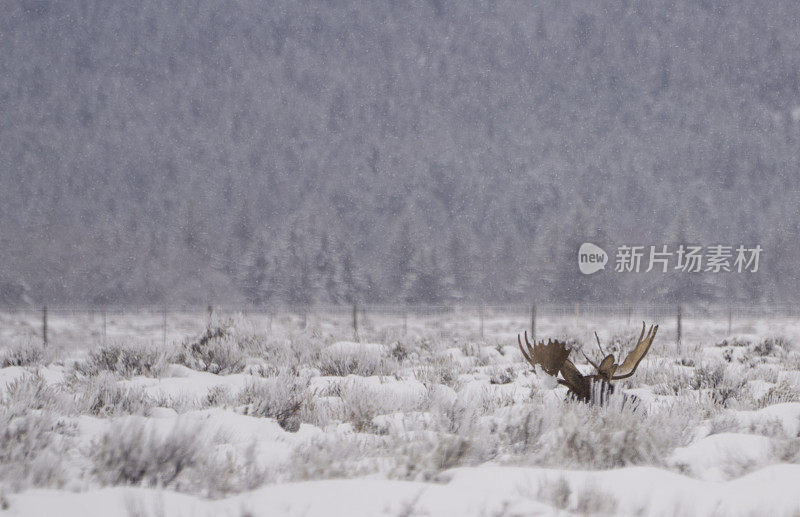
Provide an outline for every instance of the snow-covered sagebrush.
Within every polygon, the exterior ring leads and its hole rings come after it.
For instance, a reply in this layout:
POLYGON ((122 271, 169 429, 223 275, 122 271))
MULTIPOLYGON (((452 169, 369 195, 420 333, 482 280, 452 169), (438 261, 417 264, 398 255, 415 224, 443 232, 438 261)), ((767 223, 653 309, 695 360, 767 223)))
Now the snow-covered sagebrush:
MULTIPOLYGON (((299 330, 292 320, 267 326, 241 317, 184 333, 165 348, 143 339, 121 339, 89 346, 47 348, 7 335, 0 353, 0 504, 15 514, 106 515, 169 514, 179 507, 209 514, 240 511, 250 515, 324 515, 334 506, 354 515, 409 515, 413 514, 516 515, 539 513, 690 515, 760 513, 766 504, 776 516, 800 509, 800 496, 785 483, 800 476, 800 371, 799 326, 783 321, 748 323, 748 332, 726 335, 713 322, 689 322, 680 348, 668 327, 661 332, 636 375, 623 383, 605 404, 586 404, 566 398, 565 388, 532 371, 514 344, 519 322, 497 318, 490 339, 468 334, 446 336, 440 322, 412 321, 407 335, 363 332, 356 341, 345 326, 321 320, 299 330)), ((622 351, 634 341, 637 328, 621 322, 591 321, 582 326, 554 319, 540 323, 541 332, 593 345, 592 329, 610 337, 609 348, 622 351)))

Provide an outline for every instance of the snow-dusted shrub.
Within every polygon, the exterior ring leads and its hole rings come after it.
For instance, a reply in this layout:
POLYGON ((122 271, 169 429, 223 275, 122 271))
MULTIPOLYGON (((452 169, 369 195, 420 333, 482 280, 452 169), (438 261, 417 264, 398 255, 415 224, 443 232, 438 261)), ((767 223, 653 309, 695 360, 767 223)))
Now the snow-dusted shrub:
POLYGON ((712 366, 708 365, 702 365, 695 368, 694 377, 690 379, 690 385, 692 389, 705 391, 709 394, 714 403, 726 407, 730 401, 742 399, 743 393, 743 389, 746 384, 746 379, 741 375, 728 371, 724 363, 718 363, 712 366))
POLYGON ((237 397, 231 391, 230 387, 225 385, 216 385, 209 388, 204 402, 206 406, 211 407, 232 405, 237 401, 237 397))
POLYGON ((85 383, 80 391, 81 395, 81 408, 84 412, 97 416, 106 417, 124 415, 144 415, 152 408, 156 406, 156 402, 141 388, 120 386, 112 375, 102 375, 85 383))
POLYGON ((14 342, 5 350, 0 353, 0 368, 15 366, 31 366, 44 364, 45 360, 45 351, 43 343, 28 340, 23 342, 19 341, 14 342))
POLYGON ((418 411, 428 403, 428 392, 422 384, 413 380, 399 382, 395 381, 378 384, 356 377, 352 377, 330 387, 327 394, 339 397, 341 401, 341 420, 352 423, 355 430, 361 432, 376 432, 373 420, 376 416, 401 412, 418 411))
POLYGON ((418 367, 414 368, 415 378, 427 386, 440 385, 455 387, 459 376, 460 368, 460 364, 447 354, 438 354, 418 367))
POLYGON ((777 463, 800 463, 800 438, 792 437, 792 438, 781 440, 777 440, 772 443, 772 455, 777 463))
POLYGON ((516 373, 512 367, 493 366, 488 372, 490 377, 489 382, 494 385, 503 385, 513 382, 516 377, 516 373))
POLYGON ((408 359, 411 353, 407 344, 397 341, 391 348, 391 356, 399 363, 400 363, 408 359))
POLYGON ((723 383, 725 377, 726 365, 719 363, 712 366, 710 365, 702 365, 695 368, 693 377, 690 381, 691 388, 695 390, 711 388, 715 388, 723 383))
POLYGON ((659 361, 654 364, 646 365, 637 369, 642 373, 640 383, 653 386, 653 392, 657 395, 666 395, 673 396, 678 395, 689 388, 691 383, 690 380, 694 376, 694 372, 688 368, 675 365, 668 361, 659 361))
POLYGON ((223 374, 238 373, 244 370, 246 363, 246 355, 228 326, 209 326, 201 337, 196 341, 185 342, 175 358, 177 362, 195 370, 208 372, 216 374, 223 374))
POLYGON ((386 348, 382 345, 350 342, 337 342, 320 351, 316 364, 323 375, 338 376, 357 375, 361 376, 386 375, 392 372, 386 348))
POLYGON ((255 461, 257 453, 254 443, 240 456, 229 450, 221 454, 217 453, 209 456, 207 451, 203 456, 202 465, 191 471, 192 476, 187 476, 193 481, 191 491, 207 497, 219 497, 229 494, 253 490, 267 483, 276 481, 276 473, 262 467, 255 461))
MULTIPOLYGON (((359 477, 380 472, 386 461, 385 456, 380 462, 376 457, 381 449, 378 442, 359 439, 346 435, 324 435, 294 448, 286 467, 286 475, 288 480, 297 481, 320 479, 359 477)), ((389 453, 384 449, 384 455, 389 453)))
POLYGON ((103 485, 131 485, 167 488, 208 497, 218 497, 255 488, 269 480, 270 475, 254 462, 255 450, 251 448, 241 458, 229 450, 221 453, 216 451, 218 443, 202 428, 198 429, 195 425, 178 423, 170 430, 158 429, 145 421, 127 419, 117 423, 92 444, 89 455, 92 466, 91 474, 103 485))
POLYGON ((716 347, 748 347, 752 345, 752 343, 748 337, 744 336, 732 336, 724 339, 720 342, 715 344, 716 347))
POLYGON ((540 482, 536 496, 536 500, 544 502, 558 509, 581 515, 613 515, 617 511, 618 501, 606 491, 600 490, 590 484, 588 484, 579 490, 574 490, 565 478, 560 477, 556 479, 544 478, 540 482))
POLYGON ((377 416, 393 412, 396 408, 389 401, 376 396, 373 391, 360 384, 353 382, 337 385, 334 391, 342 401, 343 414, 341 419, 352 424, 354 429, 358 432, 366 432, 375 431, 372 420, 377 416))
POLYGON ((763 381, 771 383, 779 383, 780 379, 780 372, 783 368, 790 369, 780 365, 766 363, 756 364, 753 368, 748 369, 743 373, 748 381, 754 380, 763 381))
POLYGON ((469 398, 468 401, 476 410, 483 414, 492 414, 500 408, 513 406, 515 402, 513 392, 505 389, 494 389, 500 387, 491 384, 488 386, 482 386, 478 393, 473 392, 469 398))
POLYGON ((102 372, 114 372, 126 377, 141 375, 151 377, 161 377, 168 363, 167 353, 151 345, 142 343, 132 344, 112 343, 100 347, 90 352, 87 360, 81 363, 76 363, 75 368, 78 373, 91 376, 95 376, 102 372))
POLYGON ((281 370, 277 365, 261 363, 253 364, 251 363, 246 366, 242 373, 258 377, 273 377, 279 374, 281 370))
POLYGON ((526 405, 508 408, 498 413, 495 421, 496 427, 493 431, 494 438, 501 447, 506 451, 513 454, 526 454, 536 450, 545 427, 545 408, 540 404, 524 404, 526 405))
POLYGON ((279 376, 256 381, 247 385, 238 395, 239 403, 247 405, 246 414, 261 417, 275 418, 283 429, 295 433, 299 428, 301 422, 299 417, 300 411, 304 404, 310 404, 313 400, 307 390, 309 385, 309 379, 305 377, 301 378, 288 372, 282 372, 279 376))
POLYGON ((581 489, 576 491, 573 497, 575 504, 566 509, 580 515, 612 515, 616 514, 618 507, 618 501, 610 494, 606 491, 597 488, 588 484, 581 489))
POLYGON ((67 478, 62 459, 66 451, 66 437, 58 432, 64 428, 50 414, 43 412, 27 412, 20 415, 8 410, 0 412, 0 481, 6 482, 13 491, 29 487, 61 487, 67 478))
POLYGON ((779 419, 771 419, 751 420, 748 425, 743 428, 749 434, 759 435, 771 438, 783 439, 787 438, 787 434, 786 430, 779 419))
POLYGON ((562 477, 555 479, 545 478, 540 481, 536 499, 544 502, 560 510, 566 510, 569 505, 569 501, 572 494, 572 490, 568 481, 562 477))
POLYGON ((435 481, 437 476, 442 472, 448 469, 477 463, 486 459, 480 454, 483 450, 471 437, 451 434, 424 434, 412 439, 405 437, 395 437, 395 442, 392 447, 395 465, 389 472, 390 477, 398 479, 421 481, 435 481))
POLYGON ((779 336, 770 336, 751 347, 750 351, 759 356, 781 355, 789 351, 792 347, 790 342, 786 338, 779 336))
POLYGON ((708 435, 711 435, 737 431, 741 428, 741 424, 735 415, 727 414, 721 414, 723 415, 718 415, 710 419, 708 423, 708 435))
POLYGON ((681 445, 688 439, 687 433, 689 418, 688 412, 682 412, 679 416, 666 411, 646 413, 631 406, 622 394, 614 393, 605 405, 592 405, 576 402, 565 402, 560 410, 553 412, 554 419, 546 425, 551 429, 544 433, 538 445, 539 451, 534 456, 537 462, 551 466, 600 469, 620 467, 630 465, 658 465, 674 447, 681 445))
POLYGON ((291 480, 300 480, 359 477, 379 473, 393 479, 433 481, 444 470, 485 460, 474 446, 475 442, 465 436, 445 434, 423 433, 417 435, 374 436, 364 435, 342 435, 324 436, 295 448, 287 464, 287 477, 291 480))
POLYGON ((795 387, 785 380, 784 380, 774 386, 770 387, 768 391, 756 401, 756 408, 764 408, 776 404, 788 402, 796 402, 800 399, 800 395, 795 387))
POLYGON ((202 440, 202 434, 190 427, 176 427, 170 432, 160 434, 153 429, 148 429, 143 422, 124 421, 114 425, 93 444, 90 455, 93 467, 92 474, 104 485, 140 485, 154 487, 165 487, 177 489, 188 489, 195 481, 187 478, 187 474, 203 464, 203 454, 209 454, 202 440))
POLYGON ((22 410, 60 409, 65 412, 69 412, 72 408, 72 400, 47 382, 40 374, 26 374, 14 380, 6 385, 5 396, 0 399, 5 407, 22 410))

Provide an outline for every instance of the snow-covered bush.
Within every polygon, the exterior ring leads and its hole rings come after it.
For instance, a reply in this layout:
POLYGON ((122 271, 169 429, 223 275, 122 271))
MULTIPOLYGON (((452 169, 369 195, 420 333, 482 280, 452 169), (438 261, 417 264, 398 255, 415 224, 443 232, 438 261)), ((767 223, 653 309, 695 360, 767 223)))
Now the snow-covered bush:
POLYGON ((126 420, 114 425, 93 444, 90 455, 93 466, 92 472, 101 483, 107 485, 137 485, 186 489, 193 485, 196 480, 191 479, 191 471, 203 466, 203 456, 209 453, 202 440, 203 434, 188 426, 177 426, 169 432, 161 433, 142 422, 126 420))
POLYGON ((393 478, 420 481, 435 481, 438 474, 449 469, 479 462, 486 459, 480 456, 483 449, 472 437, 455 434, 421 434, 413 439, 396 437, 392 447, 395 466, 388 474, 393 478))
POLYGON ((494 438, 500 447, 513 456, 528 454, 538 449, 540 440, 545 427, 546 408, 541 404, 528 403, 498 412, 494 421, 497 427, 493 430, 494 438))
POLYGON ((341 399, 343 412, 342 420, 351 423, 357 432, 368 432, 374 430, 373 419, 378 416, 392 412, 397 408, 384 398, 376 396, 375 392, 369 389, 362 384, 353 381, 337 385, 334 391, 341 399))
POLYGON ((448 354, 439 354, 426 361, 424 364, 414 368, 415 378, 427 386, 440 385, 455 387, 460 373, 460 364, 448 354))
POLYGON ((209 388, 205 399, 204 404, 209 407, 226 406, 235 404, 238 399, 237 396, 232 393, 230 387, 225 385, 216 385, 209 388))
POLYGON ((727 407, 731 401, 737 400, 741 400, 744 394, 743 389, 746 384, 746 379, 739 373, 732 371, 727 368, 725 363, 717 363, 712 365, 705 364, 695 368, 694 375, 690 380, 690 387, 695 390, 700 390, 708 394, 715 404, 725 407, 727 407))
POLYGON ((552 413, 552 419, 545 421, 546 429, 538 443, 539 451, 535 455, 536 461, 546 465, 561 467, 601 469, 614 468, 631 465, 660 465, 668 452, 687 441, 687 423, 691 421, 690 412, 685 408, 673 408, 682 416, 678 419, 672 409, 648 412, 636 409, 625 398, 623 394, 615 393, 609 397, 608 403, 603 405, 591 405, 569 401, 552 413))
POLYGON ((512 367, 493 366, 488 372, 490 377, 489 382, 494 385, 499 385, 510 384, 516 377, 516 373, 512 367))
POLYGON ((228 325, 222 326, 209 326, 204 333, 198 340, 185 342, 177 354, 175 360, 179 363, 195 370, 208 372, 216 374, 227 374, 241 372, 246 366, 246 355, 228 325))
POLYGON ((776 404, 788 402, 795 402, 800 400, 800 394, 796 388, 796 387, 784 380, 773 386, 768 389, 767 392, 756 400, 756 407, 763 408, 776 404))
POLYGON ((320 351, 316 365, 324 375, 337 376, 357 375, 361 376, 384 375, 390 374, 392 370, 386 347, 375 344, 348 342, 337 342, 320 351))
POLYGON ((80 405, 82 411, 95 416, 107 417, 125 415, 144 415, 152 408, 156 406, 156 402, 141 388, 120 386, 112 375, 101 375, 84 383, 80 391, 81 396, 80 405))
POLYGON ((12 366, 31 366, 43 364, 45 360, 45 350, 42 342, 29 340, 27 341, 15 341, 0 353, 0 368, 12 366))
POLYGON ((7 409, 19 411, 50 409, 58 409, 66 413, 70 412, 72 408, 72 399, 48 383, 41 375, 35 373, 22 375, 5 386, 5 396, 0 398, 0 400, 7 409))
POLYGON ((341 399, 341 420, 352 424, 355 430, 359 432, 371 432, 376 431, 372 420, 377 416, 400 412, 407 412, 420 410, 428 401, 428 392, 423 384, 415 381, 394 381, 383 383, 375 383, 373 379, 364 380, 357 377, 352 377, 330 387, 327 394, 336 396, 341 399))
POLYGON ((168 363, 168 354, 152 345, 143 343, 112 343, 100 347, 90 352, 87 360, 83 362, 74 364, 77 372, 84 375, 95 376, 102 372, 114 372, 126 377, 135 376, 161 377, 168 363))
POLYGON ((535 500, 545 502, 558 509, 579 515, 612 515, 616 513, 618 505, 617 500, 605 491, 600 490, 588 484, 575 491, 564 477, 555 478, 544 478, 540 482, 535 500))
POLYGON ((66 482, 67 476, 63 461, 67 446, 62 425, 48 412, 35 412, 16 414, 12 411, 4 410, 0 412, 0 481, 8 484, 10 488, 17 490, 29 487, 60 487, 66 482))
POLYGON ((361 439, 355 439, 351 436, 345 435, 331 435, 316 438, 302 445, 294 448, 286 466, 286 476, 288 480, 297 481, 305 480, 339 478, 352 478, 376 473, 381 471, 382 464, 386 463, 385 456, 382 462, 377 459, 380 455, 377 451, 381 450, 378 442, 361 439))
POLYGON ((752 346, 750 350, 755 355, 763 357, 773 355, 780 355, 789 351, 792 347, 790 342, 786 338, 779 336, 770 336, 752 346))
POLYGON ((249 384, 238 394, 239 403, 247 405, 246 414, 261 417, 275 418, 283 429, 292 432, 297 432, 301 423, 299 414, 303 404, 312 404, 313 400, 308 392, 309 379, 296 376, 289 372, 283 372, 277 376, 256 381, 249 384))

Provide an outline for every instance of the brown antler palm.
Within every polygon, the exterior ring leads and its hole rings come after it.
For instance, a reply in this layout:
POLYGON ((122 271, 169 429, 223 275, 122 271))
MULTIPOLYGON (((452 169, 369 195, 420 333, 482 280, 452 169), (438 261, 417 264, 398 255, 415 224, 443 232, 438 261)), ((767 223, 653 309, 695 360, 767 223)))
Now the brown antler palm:
MULTIPOLYGON (((597 376, 607 381, 624 379, 630 377, 635 373, 636 369, 650 348, 658 330, 658 325, 652 325, 645 336, 646 325, 643 321, 643 327, 639 338, 635 347, 625 358, 621 364, 616 364, 615 357, 611 354, 605 355, 599 366, 587 358, 587 359, 597 371, 597 376)), ((596 340, 601 353, 605 354, 602 349, 599 338, 595 332, 596 340)))
POLYGON ((568 358, 570 351, 564 342, 549 339, 546 345, 543 340, 533 345, 528 340, 527 332, 524 332, 525 348, 518 334, 518 345, 524 357, 533 367, 540 366, 545 373, 552 376, 557 376, 560 372, 563 378, 556 379, 558 383, 565 385, 574 396, 581 400, 588 401, 591 393, 591 385, 590 378, 583 375, 568 358))
POLYGON ((542 341, 536 343, 532 346, 528 339, 526 330, 524 334, 527 351, 523 347, 518 334, 518 344, 521 351, 526 360, 533 366, 539 365, 549 375, 554 376, 558 374, 563 364, 568 358, 570 351, 567 349, 565 344, 558 341, 553 341, 549 339, 547 344, 542 341))
POLYGON ((623 379, 632 376, 639 364, 650 349, 658 329, 657 325, 651 326, 645 337, 645 323, 636 346, 625 358, 621 364, 617 364, 613 354, 605 354, 600 343, 599 337, 595 334, 598 346, 604 357, 600 364, 596 364, 584 355, 589 363, 594 367, 597 373, 588 375, 583 375, 568 357, 570 352, 564 342, 548 340, 546 345, 543 340, 533 345, 528 341, 527 332, 524 333, 527 350, 523 347, 521 339, 518 334, 518 344, 525 359, 533 366, 539 365, 548 374, 554 376, 561 374, 562 378, 556 380, 561 384, 566 386, 574 397, 583 401, 591 401, 592 385, 593 381, 600 381, 608 386, 607 391, 614 389, 608 384, 613 380, 623 379))

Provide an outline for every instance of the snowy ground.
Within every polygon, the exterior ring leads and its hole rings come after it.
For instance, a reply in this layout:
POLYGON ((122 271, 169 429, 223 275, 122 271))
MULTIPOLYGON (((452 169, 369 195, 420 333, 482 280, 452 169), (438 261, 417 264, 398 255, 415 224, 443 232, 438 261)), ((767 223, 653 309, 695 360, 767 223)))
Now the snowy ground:
MULTIPOLYGON (((360 323, 360 340, 354 341, 348 316, 308 316, 302 329, 298 317, 170 315, 164 347, 163 316, 108 317, 104 346, 99 316, 51 317, 48 348, 39 345, 37 315, 2 314, 0 328, 0 515, 217 515, 588 515, 798 515, 800 502, 800 323, 788 319, 738 320, 728 336, 726 320, 685 319, 681 348, 675 346, 675 320, 647 318, 662 325, 650 354, 633 377, 618 387, 642 400, 638 410, 622 404, 621 393, 604 407, 565 401, 564 388, 530 372, 515 344, 516 333, 528 327, 527 317, 486 316, 482 330, 475 314, 455 314, 404 319, 374 316, 360 323)), ((572 340, 594 351, 594 329, 611 350, 630 348, 641 327, 625 318, 567 317, 540 318, 536 334, 572 340)))

